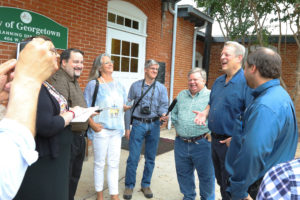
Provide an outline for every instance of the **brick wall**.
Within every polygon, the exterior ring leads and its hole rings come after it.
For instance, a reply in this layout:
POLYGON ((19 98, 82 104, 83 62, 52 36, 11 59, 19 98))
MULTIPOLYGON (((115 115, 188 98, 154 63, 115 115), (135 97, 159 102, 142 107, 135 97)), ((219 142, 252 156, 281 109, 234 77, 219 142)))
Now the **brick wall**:
MULTIPOLYGON (((50 2, 43 0, 24 0, 22 1, 1 1, 0 5, 19 8, 28 10, 39 13, 52 19, 62 25, 69 28, 68 43, 68 47, 79 48, 85 52, 84 61, 85 68, 79 81, 82 87, 86 84, 89 72, 94 58, 100 53, 105 52, 106 36, 106 26, 107 4, 107 0, 95 1, 87 1, 55 0, 50 2)), ((14 58, 16 46, 15 44, 0 42, 0 63, 1 63, 10 58, 14 58)))
MULTIPOLYGON (((31 0, 25 0, 21 1, 0 2, 0 6, 4 6, 15 7, 28 10, 42 14, 50 18, 64 26, 69 28, 68 43, 68 47, 79 48, 85 52, 84 61, 85 68, 82 75, 79 80, 82 89, 86 84, 93 60, 98 54, 105 52, 106 40, 107 1, 108 0, 96 1, 89 0, 85 1, 64 1, 60 0, 52 1, 50 5, 47 1, 31 0)), ((170 77, 173 24, 173 15, 167 11, 165 13, 165 19, 162 18, 161 4, 161 0, 127 0, 131 3, 143 11, 148 18, 147 23, 146 55, 146 59, 155 59, 166 64, 166 70, 165 85, 169 89, 170 81, 170 77)), ((193 32, 193 24, 178 17, 177 40, 175 82, 175 90, 174 95, 186 87, 186 76, 187 72, 191 67, 193 32)), ((1 63, 10 58, 15 57, 15 53, 16 45, 4 42, 0 42, 0 61, 1 63)))

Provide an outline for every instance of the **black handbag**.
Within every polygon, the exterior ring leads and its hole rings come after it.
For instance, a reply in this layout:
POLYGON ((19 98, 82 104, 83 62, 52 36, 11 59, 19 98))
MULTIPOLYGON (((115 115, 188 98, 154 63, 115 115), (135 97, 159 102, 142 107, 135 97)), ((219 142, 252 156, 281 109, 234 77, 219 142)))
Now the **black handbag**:
MULTIPOLYGON (((92 99, 92 103, 91 107, 94 107, 95 106, 95 102, 97 97, 98 87, 99 89, 99 81, 96 79, 98 78, 94 79, 96 82, 96 83, 92 99)), ((89 128, 89 124, 88 127, 85 133, 85 137, 87 137, 87 133, 89 128)))

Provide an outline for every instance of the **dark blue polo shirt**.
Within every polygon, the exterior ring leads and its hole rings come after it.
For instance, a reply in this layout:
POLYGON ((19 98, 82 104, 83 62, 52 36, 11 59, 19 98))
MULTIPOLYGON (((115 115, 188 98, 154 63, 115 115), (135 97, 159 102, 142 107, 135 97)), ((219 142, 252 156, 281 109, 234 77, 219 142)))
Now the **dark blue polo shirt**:
POLYGON ((225 83, 226 78, 226 74, 219 77, 215 81, 211 90, 209 105, 210 105, 210 109, 208 119, 208 126, 211 131, 217 134, 224 134, 232 136, 233 129, 234 123, 234 119, 241 115, 252 100, 251 89, 247 85, 242 67, 232 78, 228 83, 225 83))

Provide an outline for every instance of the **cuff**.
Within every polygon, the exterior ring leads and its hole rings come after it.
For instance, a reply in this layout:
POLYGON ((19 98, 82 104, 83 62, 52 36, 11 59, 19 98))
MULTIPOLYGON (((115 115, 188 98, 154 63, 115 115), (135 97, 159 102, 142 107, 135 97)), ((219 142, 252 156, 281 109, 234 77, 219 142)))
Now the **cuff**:
POLYGON ((29 165, 30 165, 35 162, 38 158, 38 153, 35 149, 36 145, 35 146, 35 141, 30 130, 28 128, 14 120, 8 119, 9 118, 4 118, 0 123, 1 132, 7 132, 7 135, 14 141, 20 152, 22 156, 27 163, 29 165))

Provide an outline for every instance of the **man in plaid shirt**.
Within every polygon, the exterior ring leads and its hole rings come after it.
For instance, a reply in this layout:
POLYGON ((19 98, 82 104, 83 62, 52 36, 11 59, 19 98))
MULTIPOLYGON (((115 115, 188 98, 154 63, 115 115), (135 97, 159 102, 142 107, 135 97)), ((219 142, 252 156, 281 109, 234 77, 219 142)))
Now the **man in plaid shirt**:
POLYGON ((260 186, 259 192, 257 198, 258 200, 265 199, 271 200, 274 199, 300 199, 300 158, 288 162, 279 164, 269 170, 266 174, 260 186))

